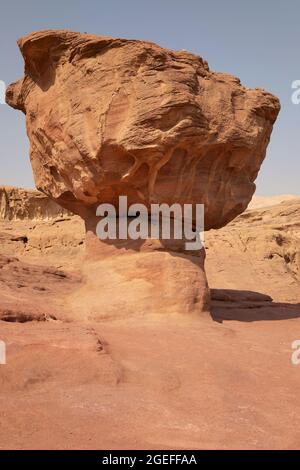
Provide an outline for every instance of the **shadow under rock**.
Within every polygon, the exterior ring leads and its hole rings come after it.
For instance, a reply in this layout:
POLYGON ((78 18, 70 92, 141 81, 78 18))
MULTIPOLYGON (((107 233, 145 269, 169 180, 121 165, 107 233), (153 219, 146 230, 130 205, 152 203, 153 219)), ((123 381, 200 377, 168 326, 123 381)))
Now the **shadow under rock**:
POLYGON ((224 289, 211 289, 211 315, 213 320, 221 323, 224 321, 239 321, 244 322, 293 319, 300 318, 300 303, 288 303, 274 302, 270 296, 257 292, 251 291, 224 289))

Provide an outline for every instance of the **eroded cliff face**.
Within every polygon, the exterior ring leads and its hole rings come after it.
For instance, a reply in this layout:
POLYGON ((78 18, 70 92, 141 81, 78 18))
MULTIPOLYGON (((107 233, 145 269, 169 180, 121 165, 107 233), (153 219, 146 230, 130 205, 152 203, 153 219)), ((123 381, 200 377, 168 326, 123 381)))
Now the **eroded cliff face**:
MULTIPOLYGON (((85 231, 82 219, 68 212, 43 194, 35 190, 15 187, 1 186, 0 191, 0 256, 12 257, 43 265, 53 265, 71 267, 80 262, 81 256, 84 249, 85 231)), ((17 302, 22 308, 21 292, 16 291, 17 302)), ((21 289, 24 283, 19 282, 21 289)), ((2 307, 3 303, 3 288, 2 290, 2 307)), ((14 295, 11 300, 14 301, 14 295)), ((17 276, 15 282, 17 283, 17 276)))
POLYGON ((171 51, 148 42, 82 34, 63 30, 48 30, 30 34, 18 42, 25 61, 25 77, 7 89, 7 103, 26 113, 27 129, 31 145, 31 159, 37 187, 65 207, 86 218, 89 211, 94 215, 95 206, 101 202, 116 203, 119 195, 127 195, 130 203, 142 202, 149 206, 151 202, 162 203, 205 203, 206 229, 221 227, 245 210, 255 190, 254 181, 264 158, 272 128, 280 108, 278 99, 262 89, 249 89, 242 86, 238 78, 222 73, 211 72, 206 61, 200 57, 185 51, 171 51))
POLYGON ((4 186, 0 187, 0 219, 9 220, 50 220, 59 217, 63 217, 70 214, 69 212, 54 202, 45 195, 35 190, 4 186))

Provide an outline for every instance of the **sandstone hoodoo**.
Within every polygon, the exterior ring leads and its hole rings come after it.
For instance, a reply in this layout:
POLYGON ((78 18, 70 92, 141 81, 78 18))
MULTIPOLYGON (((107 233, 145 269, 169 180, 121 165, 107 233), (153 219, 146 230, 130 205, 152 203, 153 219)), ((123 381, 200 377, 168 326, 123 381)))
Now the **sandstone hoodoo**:
POLYGON ((96 235, 96 208, 101 203, 110 203, 117 207, 119 196, 127 196, 129 204, 142 203, 149 207, 154 203, 205 204, 205 230, 223 227, 246 208, 255 190, 254 182, 260 168, 280 106, 277 98, 262 89, 249 89, 242 86, 238 78, 222 73, 211 72, 206 61, 200 57, 185 51, 171 51, 149 42, 83 34, 62 30, 48 30, 30 34, 18 42, 25 61, 25 77, 7 88, 7 103, 26 114, 27 129, 31 147, 30 154, 37 187, 63 207, 79 215, 85 220, 87 232, 87 253, 85 267, 86 285, 78 294, 82 300, 81 312, 93 317, 140 312, 200 312, 208 309, 208 290, 204 268, 204 249, 197 255, 184 251, 184 244, 151 239, 146 241, 122 240, 100 241, 96 235))

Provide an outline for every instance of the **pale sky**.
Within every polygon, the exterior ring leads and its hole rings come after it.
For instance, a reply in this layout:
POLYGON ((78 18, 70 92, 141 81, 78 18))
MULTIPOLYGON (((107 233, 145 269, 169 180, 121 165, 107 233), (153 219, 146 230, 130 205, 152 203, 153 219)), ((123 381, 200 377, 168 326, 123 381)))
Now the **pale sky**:
MULTIPOLYGON (((227 72, 239 77, 244 85, 251 87, 263 87, 281 99, 282 109, 274 129, 267 156, 257 181, 257 194, 264 195, 287 194, 300 194, 300 138, 300 105, 292 104, 292 82, 300 79, 299 45, 300 41, 300 0, 204 0, 68 0, 25 0, 0 0, 0 79, 8 84, 23 76, 23 61, 16 44, 18 38, 34 30, 67 28, 77 31, 120 37, 150 40, 168 48, 189 50, 205 58, 212 70, 227 72)), ((0 184, 28 187, 34 186, 28 154, 28 142, 26 134, 24 115, 0 103, 0 184)))

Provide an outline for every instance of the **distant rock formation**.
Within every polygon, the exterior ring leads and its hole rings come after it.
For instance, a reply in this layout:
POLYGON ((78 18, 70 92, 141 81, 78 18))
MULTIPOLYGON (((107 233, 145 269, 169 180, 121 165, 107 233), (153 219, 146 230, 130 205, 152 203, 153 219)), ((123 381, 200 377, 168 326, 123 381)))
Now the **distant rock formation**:
POLYGON ((71 213, 54 202, 44 194, 35 190, 4 186, 0 187, 0 219, 13 220, 50 220, 54 218, 70 215, 71 213))
POLYGON ((102 202, 116 204, 120 195, 127 195, 129 204, 140 202, 148 206, 152 203, 205 204, 205 229, 222 227, 246 209, 255 189, 254 181, 261 165, 280 106, 277 98, 261 89, 250 90, 242 86, 237 78, 221 73, 211 72, 206 61, 190 52, 166 50, 153 43, 76 33, 63 30, 48 30, 30 34, 18 42, 25 61, 25 77, 7 88, 7 103, 26 114, 27 128, 31 146, 31 160, 37 187, 59 204, 84 218, 87 230, 87 254, 86 275, 94 289, 94 295, 83 295, 82 308, 87 308, 87 315, 113 314, 123 308, 125 312, 170 312, 179 311, 196 312, 208 310, 208 290, 204 269, 204 250, 198 257, 184 252, 183 245, 173 249, 172 244, 146 242, 141 244, 119 241, 107 244, 98 240, 95 233, 96 207, 102 202), (94 299, 91 305, 85 298, 94 299), (98 275, 99 285, 94 284, 98 275))

